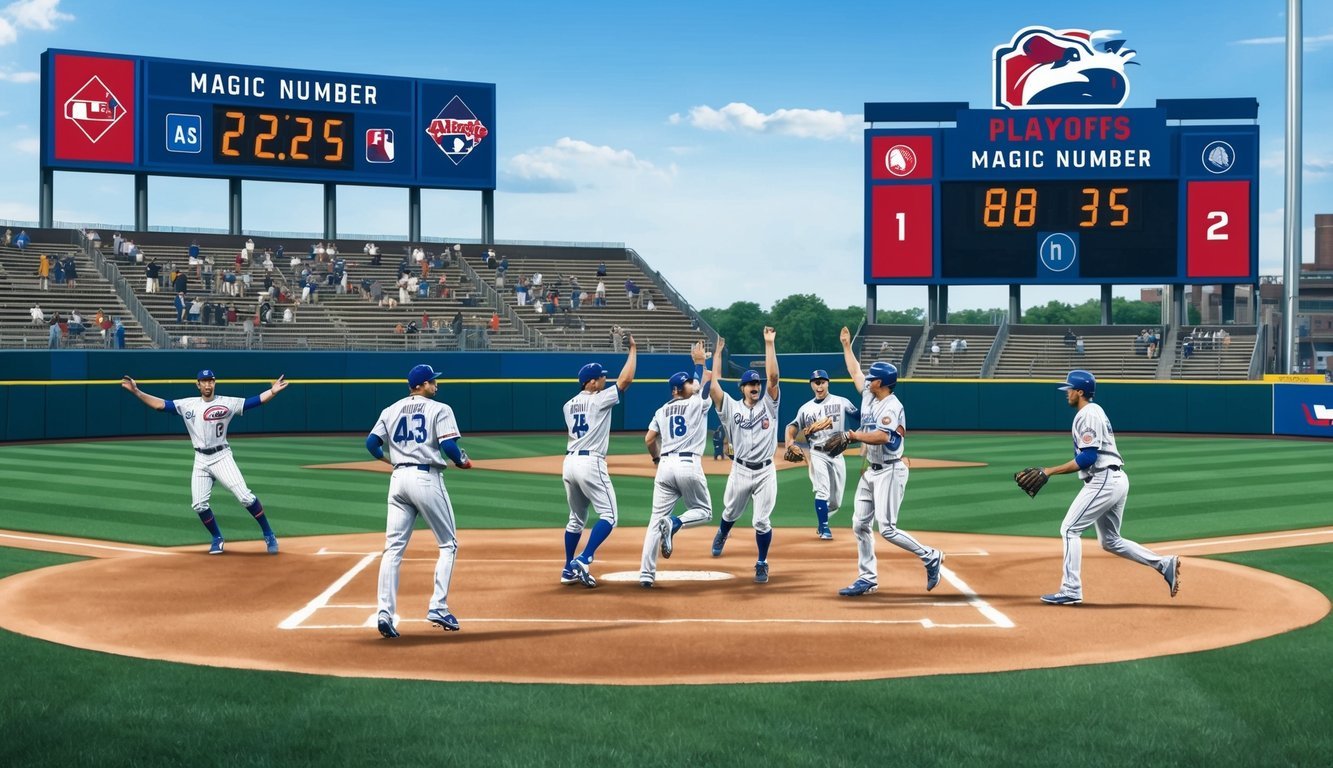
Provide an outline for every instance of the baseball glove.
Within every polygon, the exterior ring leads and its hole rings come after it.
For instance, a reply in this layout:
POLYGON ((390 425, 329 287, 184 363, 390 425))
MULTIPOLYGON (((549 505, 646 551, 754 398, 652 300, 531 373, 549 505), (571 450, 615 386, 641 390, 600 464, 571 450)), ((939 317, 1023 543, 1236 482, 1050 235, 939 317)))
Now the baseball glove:
POLYGON ((842 454, 848 447, 851 442, 848 432, 845 431, 841 432, 836 432, 823 443, 823 450, 831 457, 836 457, 842 454))
POLYGON ((1048 481, 1049 477, 1042 468, 1030 467, 1015 473, 1014 478, 1019 487, 1031 497, 1035 497, 1048 481))
POLYGON ((805 455, 799 447, 793 443, 787 446, 784 455, 785 461, 795 463, 803 462, 805 459, 805 455))
POLYGON ((827 416, 811 424, 803 430, 804 437, 808 440, 810 435, 828 428, 832 426, 833 421, 831 417, 827 416))

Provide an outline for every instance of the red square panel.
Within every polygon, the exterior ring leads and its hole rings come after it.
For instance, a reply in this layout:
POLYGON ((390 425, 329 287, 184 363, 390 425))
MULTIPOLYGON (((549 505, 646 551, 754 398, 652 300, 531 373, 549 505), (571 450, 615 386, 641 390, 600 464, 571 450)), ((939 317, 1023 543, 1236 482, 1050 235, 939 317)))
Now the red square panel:
POLYGON ((900 179, 904 180, 929 179, 933 177, 933 141, 931 136, 915 136, 893 135, 872 137, 871 144, 870 170, 872 179, 900 179))
POLYGON ((1251 238, 1250 181, 1192 181, 1187 183, 1186 225, 1187 229, 1187 276, 1191 278, 1230 277, 1250 277, 1251 238))
POLYGON ((879 185, 871 189, 871 278, 928 278, 933 276, 933 185, 879 185))
POLYGON ((134 60, 65 54, 56 54, 53 63, 53 100, 51 118, 54 124, 53 158, 57 160, 82 160, 133 164, 135 160, 135 123, 137 116, 134 60))

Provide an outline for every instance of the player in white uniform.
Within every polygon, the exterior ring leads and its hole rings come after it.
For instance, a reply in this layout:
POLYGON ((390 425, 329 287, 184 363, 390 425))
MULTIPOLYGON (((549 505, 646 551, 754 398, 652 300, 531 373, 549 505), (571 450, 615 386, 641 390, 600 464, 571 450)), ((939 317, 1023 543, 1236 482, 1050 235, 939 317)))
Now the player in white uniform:
MULTIPOLYGON (((814 495, 814 505, 817 521, 817 534, 821 540, 833 539, 828 520, 839 509, 846 483, 846 465, 842 454, 832 458, 824 451, 823 443, 834 434, 845 431, 845 417, 857 413, 857 407, 844 397, 829 394, 829 377, 827 372, 821 369, 813 371, 809 380, 815 398, 801 406, 795 418, 786 428, 786 445, 793 446, 806 441, 810 449, 805 455, 814 495)), ((795 452, 803 453, 798 445, 795 452)))
POLYGON ((859 575, 853 583, 839 592, 842 596, 859 597, 878 590, 878 579, 873 526, 878 523, 880 535, 889 542, 917 556, 926 568, 926 591, 933 590, 938 583, 944 555, 942 551, 924 545, 896 526, 909 474, 908 466, 903 460, 906 428, 904 407, 893 392, 897 382, 897 368, 887 362, 875 362, 864 374, 852 350, 850 330, 844 326, 840 333, 845 363, 858 391, 863 393, 860 430, 848 432, 848 438, 862 443, 863 471, 855 492, 852 528, 857 541, 859 575))
POLYGON ((637 349, 632 334, 628 339, 628 356, 614 387, 606 388, 606 370, 598 363, 586 364, 579 372, 580 391, 563 406, 568 438, 562 473, 570 513, 564 536, 565 566, 561 576, 561 584, 581 583, 590 589, 598 585, 589 568, 597 549, 611 533, 618 520, 617 504, 606 463, 612 408, 620 402, 620 395, 632 382, 636 367, 637 349), (587 520, 590 505, 598 516, 582 553, 575 557, 587 520))
POLYGON ((439 551, 434 573, 434 586, 426 617, 429 622, 447 631, 459 631, 459 620, 449 611, 447 600, 457 549, 456 527, 451 501, 442 477, 446 456, 460 469, 471 469, 470 459, 457 443, 460 435, 452 408, 433 399, 439 389, 435 380, 440 374, 424 364, 413 367, 407 376, 411 394, 383 409, 366 439, 366 448, 375 458, 394 466, 389 486, 386 540, 378 577, 378 630, 386 639, 400 636, 394 624, 401 562, 418 516, 424 519, 434 534, 439 551))
POLYGON ((1180 583, 1180 556, 1163 556, 1120 536, 1129 483, 1110 422, 1101 406, 1092 402, 1096 387, 1095 376, 1086 370, 1073 370, 1059 389, 1066 392, 1068 404, 1076 410, 1072 430, 1075 458, 1061 465, 1042 469, 1048 475, 1078 473, 1084 484, 1068 510, 1061 526, 1064 554, 1064 574, 1060 591, 1040 597, 1044 603, 1056 605, 1070 605, 1082 603, 1081 562, 1081 533, 1094 524, 1104 550, 1153 568, 1167 581, 1172 598, 1177 594, 1180 583))
POLYGON ((726 485, 722 518, 712 546, 713 557, 720 557, 728 535, 749 504, 753 501, 753 526, 756 532, 758 558, 755 567, 755 583, 767 583, 769 579, 768 553, 772 539, 771 514, 776 502, 777 483, 773 457, 777 446, 779 427, 778 417, 780 392, 774 328, 766 326, 763 331, 765 344, 765 365, 767 376, 767 393, 763 392, 764 377, 754 370, 748 370, 739 378, 743 401, 728 397, 720 385, 724 339, 719 338, 713 361, 713 385, 710 395, 722 423, 727 428, 734 453, 732 467, 726 485))
POLYGON ((658 466, 654 485, 653 508, 646 532, 641 565, 640 582, 643 587, 652 587, 656 579, 658 552, 666 559, 672 556, 674 534, 681 529, 707 524, 712 518, 712 505, 701 461, 710 436, 707 423, 709 403, 702 395, 709 387, 713 371, 703 371, 705 356, 703 342, 697 342, 691 350, 695 373, 677 372, 668 379, 673 398, 656 411, 644 438, 649 454, 658 466), (678 500, 684 504, 686 511, 678 517, 671 514, 678 500))
POLYGON ((182 417, 194 447, 195 457, 191 481, 192 507, 212 537, 209 554, 223 554, 224 540, 209 503, 214 482, 219 482, 233 494, 259 524, 269 554, 278 554, 278 543, 259 500, 246 484, 236 464, 227 440, 227 429, 232 418, 252 410, 269 401, 288 385, 282 375, 266 390, 259 395, 245 398, 215 396, 216 379, 212 370, 206 369, 198 373, 195 384, 201 396, 174 400, 158 398, 141 391, 133 378, 124 375, 121 385, 152 409, 173 411, 182 417))

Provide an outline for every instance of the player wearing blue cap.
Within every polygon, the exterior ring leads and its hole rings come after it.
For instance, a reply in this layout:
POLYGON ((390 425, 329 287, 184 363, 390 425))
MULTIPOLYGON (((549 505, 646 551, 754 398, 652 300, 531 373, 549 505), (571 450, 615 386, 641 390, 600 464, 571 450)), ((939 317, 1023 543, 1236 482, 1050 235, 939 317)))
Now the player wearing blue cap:
POLYGON ((640 582, 643 587, 652 587, 656 580, 658 554, 667 559, 672 555, 674 534, 681 529, 707 524, 712 518, 712 507, 702 463, 703 452, 709 436, 707 423, 709 404, 701 395, 709 389, 712 372, 702 369, 706 358, 703 342, 698 342, 690 349, 695 368, 693 373, 677 372, 668 379, 672 398, 656 411, 644 438, 647 449, 657 469, 654 486, 653 507, 646 534, 641 564, 640 582), (678 517, 671 514, 678 500, 684 504, 686 511, 678 517))
POLYGON ((192 507, 212 537, 209 554, 223 554, 224 540, 209 503, 214 482, 218 482, 233 493, 261 527, 268 554, 278 554, 278 543, 259 500, 247 486, 236 464, 227 440, 228 427, 231 420, 266 403, 288 386, 282 375, 267 389, 258 395, 247 398, 215 396, 216 379, 213 370, 205 369, 198 372, 195 384, 201 396, 174 400, 158 398, 141 391, 133 378, 127 375, 122 378, 122 387, 132 393, 148 407, 161 411, 173 411, 182 417, 194 447, 195 458, 192 476, 192 507))
POLYGON ((733 462, 724 493, 724 508, 719 528, 713 540, 712 555, 719 558, 731 530, 752 501, 758 554, 754 579, 756 583, 767 583, 769 579, 768 554, 772 539, 771 514, 776 502, 777 483, 774 462, 779 430, 778 419, 780 391, 778 366, 775 348, 776 330, 766 326, 763 331, 765 345, 766 391, 764 385, 765 377, 754 370, 748 370, 740 377, 741 401, 727 396, 720 387, 724 339, 719 338, 713 361, 713 385, 709 394, 722 422, 727 428, 734 451, 733 462))
POLYGON ((598 585, 590 570, 597 549, 609 535, 618 521, 617 502, 606 463, 612 410, 634 378, 638 350, 632 334, 628 339, 628 355, 614 387, 606 388, 606 370, 598 363, 588 363, 579 372, 580 392, 562 406, 568 439, 562 474, 570 513, 564 536, 565 566, 561 576, 561 584, 581 583, 590 589, 598 585), (575 557, 587 520, 590 504, 598 516, 582 553, 575 557))
POLYGON ((386 543, 379 571, 377 628, 386 639, 400 636, 394 624, 400 566, 418 516, 424 519, 434 534, 439 550, 434 576, 434 586, 426 617, 427 621, 447 631, 458 631, 460 622, 448 609, 447 599, 457 549, 456 526, 451 501, 442 479, 446 457, 461 469, 471 469, 471 460, 456 442, 461 438, 451 406, 435 401, 438 373, 423 363, 410 369, 407 380, 411 393, 383 410, 366 439, 366 449, 377 459, 394 466, 389 485, 386 543))
POLYGON ((793 421, 787 425, 785 438, 791 455, 805 458, 814 495, 814 505, 817 521, 817 535, 824 540, 832 539, 832 533, 828 523, 829 519, 839 508, 845 488, 846 476, 846 464, 842 455, 830 456, 824 448, 824 444, 831 435, 845 431, 845 417, 857 413, 857 408, 845 397, 829 394, 829 376, 826 370, 818 369, 811 373, 809 380, 814 398, 802 405, 793 421), (811 450, 806 456, 797 443, 807 443, 811 450))
POLYGON ((864 374, 851 346, 851 335, 848 328, 842 327, 840 337, 847 369, 862 396, 860 429, 847 433, 848 438, 863 443, 862 457, 865 467, 855 493, 852 526, 858 549, 858 578, 838 594, 849 597, 860 597, 878 589, 877 563, 873 527, 878 524, 881 536, 890 543, 917 556, 925 566, 927 591, 933 590, 940 580, 944 552, 924 545, 896 525, 910 472, 903 458, 906 432, 904 408, 894 392, 899 377, 896 367, 886 362, 874 362, 864 374))
POLYGON ((1072 370, 1058 389, 1065 392, 1069 406, 1077 410, 1071 426, 1075 458, 1059 466, 1041 469, 1047 475, 1078 473, 1084 484, 1067 511, 1061 526, 1064 554, 1064 574, 1060 590, 1040 597, 1044 603, 1055 605, 1074 605, 1082 602, 1081 563, 1081 534, 1089 527, 1095 525, 1099 540, 1106 551, 1153 568, 1165 579, 1172 597, 1176 596, 1180 583, 1180 556, 1162 556, 1133 541, 1120 537, 1120 531, 1129 488, 1129 482, 1109 419, 1100 405, 1094 403, 1096 380, 1092 373, 1085 370, 1072 370))

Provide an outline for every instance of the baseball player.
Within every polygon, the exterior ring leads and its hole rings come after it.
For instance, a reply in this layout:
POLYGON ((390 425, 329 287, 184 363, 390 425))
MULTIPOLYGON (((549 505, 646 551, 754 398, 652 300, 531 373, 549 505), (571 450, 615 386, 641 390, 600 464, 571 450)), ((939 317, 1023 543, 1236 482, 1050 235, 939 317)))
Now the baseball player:
POLYGON ((1061 525, 1064 553, 1064 575, 1060 591, 1040 597, 1044 603, 1055 605, 1074 605, 1082 602, 1081 565, 1081 533, 1094 524, 1103 549, 1119 556, 1153 568, 1163 576, 1173 598, 1179 590, 1181 565, 1179 556, 1161 556, 1137 543, 1120 537, 1120 531, 1129 488, 1129 482, 1110 422, 1102 407, 1092 401, 1096 387, 1095 376, 1086 370, 1072 370, 1059 390, 1065 391, 1068 404, 1077 411, 1072 424, 1074 458, 1062 465, 1041 469, 1046 476, 1077 472, 1084 484, 1070 506, 1061 525))
POLYGON ((669 377, 671 399, 657 410, 645 435, 645 443, 654 463, 658 465, 654 486, 653 509, 646 532, 641 565, 640 582, 643 587, 653 587, 656 579, 658 552, 666 559, 672 555, 674 534, 683 528, 704 525, 712 520, 712 505, 702 465, 703 451, 709 438, 708 421, 709 402, 701 395, 709 389, 712 371, 704 371, 705 352, 702 342, 696 342, 691 351, 695 373, 679 372, 669 377), (678 517, 671 514, 678 500, 685 505, 686 511, 678 517))
POLYGON ((863 471, 855 492, 852 528, 857 541, 859 576, 853 583, 839 592, 842 596, 857 597, 877 591, 878 581, 873 526, 877 522, 882 537, 891 543, 917 556, 925 566, 927 591, 933 590, 939 582, 944 552, 920 543, 907 532, 896 527, 909 473, 908 467, 903 459, 906 429, 904 407, 894 393, 898 374, 896 367, 886 362, 875 362, 864 374, 851 346, 851 335, 848 328, 842 327, 840 337, 847 369, 862 397, 860 429, 846 433, 848 439, 863 443, 863 471))
POLYGON ((458 631, 460 621, 448 610, 447 597, 457 550, 456 530, 452 504, 442 478, 446 456, 457 468, 470 469, 473 464, 458 443, 460 435, 452 408, 433 399, 439 389, 435 380, 440 374, 427 364, 415 365, 406 377, 411 393, 383 410, 366 439, 366 449, 377 459, 394 466, 389 486, 386 543, 379 572, 377 628, 384 638, 399 637, 394 623, 400 566, 417 517, 424 518, 434 534, 439 551, 434 574, 434 587, 426 617, 430 623, 449 631, 458 631))
MULTIPOLYGON (((712 545, 712 556, 720 557, 729 533, 748 505, 753 501, 753 519, 758 553, 754 581, 761 584, 769 581, 768 553, 772 538, 770 517, 776 502, 777 482, 773 458, 777 445, 780 390, 774 328, 766 326, 763 330, 765 345, 765 365, 767 376, 767 391, 763 392, 764 377, 754 370, 748 370, 739 378, 743 401, 726 396, 719 384, 711 387, 710 396, 722 423, 727 426, 734 452, 732 467, 726 485, 722 518, 712 545)), ((724 339, 719 338, 713 361, 713 381, 720 382, 724 339)))
POLYGON ((561 584, 581 583, 590 589, 598 585, 589 568, 597 549, 610 534, 618 520, 617 502, 605 461, 609 440, 611 411, 632 381, 635 374, 637 350, 633 335, 628 337, 628 356, 614 387, 606 388, 606 370, 598 363, 585 364, 578 373, 580 391, 563 406, 568 438, 562 474, 570 512, 564 536, 566 565, 561 575, 561 584), (583 552, 575 557, 587 519, 590 504, 598 516, 583 552))
POLYGON ((201 396, 175 400, 158 398, 141 391, 133 378, 127 375, 122 378, 122 387, 132 393, 148 407, 161 411, 173 411, 182 417, 194 448, 195 454, 191 485, 192 507, 212 537, 209 554, 218 555, 224 552, 224 540, 209 504, 214 482, 219 482, 234 495, 260 525, 268 554, 278 554, 279 546, 260 501, 248 487, 237 466, 227 440, 227 430, 231 420, 266 403, 288 386, 282 375, 266 390, 258 395, 245 398, 215 396, 216 379, 213 370, 205 369, 197 373, 196 386, 201 396))
POLYGON ((838 509, 844 492, 846 477, 846 465, 842 455, 830 456, 824 449, 824 442, 834 434, 844 432, 844 417, 857 413, 858 409, 846 398, 828 393, 829 375, 824 369, 812 371, 809 381, 815 398, 802 405, 793 421, 787 425, 785 441, 796 455, 805 457, 814 495, 814 505, 817 521, 817 534, 821 540, 833 539, 828 520, 838 509), (807 442, 811 452, 804 454, 797 442, 807 442))

